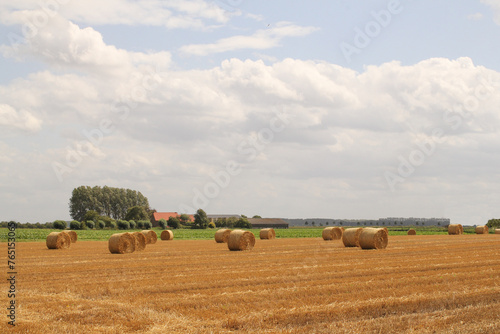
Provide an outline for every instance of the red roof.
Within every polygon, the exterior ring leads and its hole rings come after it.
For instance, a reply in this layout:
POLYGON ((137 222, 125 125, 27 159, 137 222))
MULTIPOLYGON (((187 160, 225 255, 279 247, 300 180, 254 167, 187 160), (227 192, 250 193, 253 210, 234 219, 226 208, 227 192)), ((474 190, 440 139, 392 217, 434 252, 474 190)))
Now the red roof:
MULTIPOLYGON (((170 217, 174 217, 178 218, 181 216, 176 212, 156 212, 153 214, 154 216, 155 221, 159 221, 160 219, 164 219, 168 221, 168 220, 170 217)), ((194 221, 194 216, 192 215, 187 215, 189 216, 191 221, 194 221)))

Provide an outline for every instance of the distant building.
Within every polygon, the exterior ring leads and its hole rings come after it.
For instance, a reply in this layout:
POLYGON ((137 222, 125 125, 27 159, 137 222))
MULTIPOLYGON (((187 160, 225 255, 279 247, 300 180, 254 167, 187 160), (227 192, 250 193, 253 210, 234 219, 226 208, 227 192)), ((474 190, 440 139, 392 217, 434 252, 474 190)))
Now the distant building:
MULTIPOLYGON (((176 212, 154 212, 153 214, 154 220, 152 224, 154 228, 155 227, 159 226, 159 220, 161 219, 165 219, 167 222, 170 217, 175 217, 180 219, 180 215, 176 212)), ((188 215, 190 219, 190 221, 194 222, 194 216, 192 215, 188 215)))
POLYGON ((278 218, 249 218, 248 220, 254 229, 255 228, 285 228, 285 229, 289 227, 288 223, 282 219, 278 218))

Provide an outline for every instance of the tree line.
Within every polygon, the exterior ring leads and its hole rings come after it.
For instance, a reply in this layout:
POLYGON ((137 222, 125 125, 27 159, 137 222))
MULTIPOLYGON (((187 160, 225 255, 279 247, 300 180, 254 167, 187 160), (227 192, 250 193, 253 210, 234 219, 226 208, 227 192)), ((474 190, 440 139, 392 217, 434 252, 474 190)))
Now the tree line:
POLYGON ((100 216, 108 217, 116 220, 125 219, 130 208, 135 207, 142 207, 146 211, 152 211, 149 207, 149 203, 147 198, 141 192, 129 189, 104 186, 105 187, 96 186, 92 187, 88 186, 80 186, 72 190, 72 195, 69 202, 69 209, 72 219, 80 221, 85 220, 86 214, 90 211, 96 212, 100 216))

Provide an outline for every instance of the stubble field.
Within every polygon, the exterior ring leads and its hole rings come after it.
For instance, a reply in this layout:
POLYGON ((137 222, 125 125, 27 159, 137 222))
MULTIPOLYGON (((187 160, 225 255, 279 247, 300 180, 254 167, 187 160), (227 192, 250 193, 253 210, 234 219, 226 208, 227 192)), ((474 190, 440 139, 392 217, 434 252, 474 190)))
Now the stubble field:
MULTIPOLYGON (((344 248, 341 241, 327 241, 317 238, 258 240, 253 251, 230 252, 225 244, 217 244, 212 240, 184 240, 162 241, 147 246, 145 251, 122 255, 110 254, 104 241, 79 241, 66 250, 48 250, 43 242, 17 243, 17 301, 16 327, 8 329, 6 316, 0 326, 0 332, 34 333, 357 333, 500 333, 500 235, 418 235, 414 236, 390 236, 388 248, 384 250, 362 250, 358 248, 344 248)), ((8 302, 5 292, 0 298, 5 307, 8 302)), ((1 284, 2 291, 8 291, 5 278, 1 284)))

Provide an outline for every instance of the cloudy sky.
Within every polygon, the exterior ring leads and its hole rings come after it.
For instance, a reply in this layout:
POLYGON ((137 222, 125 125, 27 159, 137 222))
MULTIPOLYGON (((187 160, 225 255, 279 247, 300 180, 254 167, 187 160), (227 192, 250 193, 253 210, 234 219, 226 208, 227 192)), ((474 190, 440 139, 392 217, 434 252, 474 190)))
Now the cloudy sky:
POLYGON ((81 185, 123 187, 141 191, 156 210, 192 213, 200 207, 213 214, 232 213, 270 217, 312 218, 449 217, 454 223, 482 224, 492 217, 499 218, 500 160, 500 0, 405 0, 363 1, 329 0, 306 1, 218 0, 166 1, 96 0, 19 0, 0 3, 0 220, 31 222, 69 219, 68 204, 72 189, 81 185))

